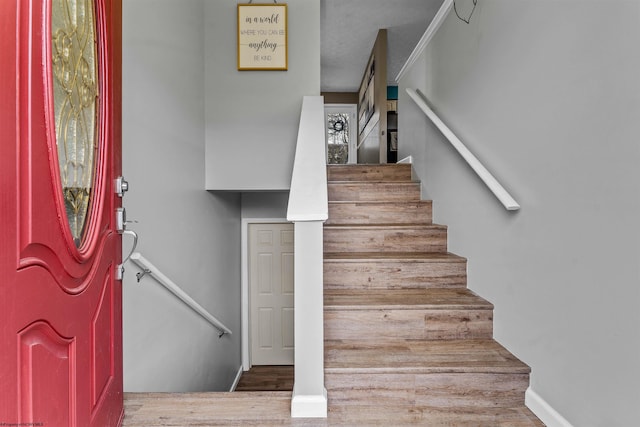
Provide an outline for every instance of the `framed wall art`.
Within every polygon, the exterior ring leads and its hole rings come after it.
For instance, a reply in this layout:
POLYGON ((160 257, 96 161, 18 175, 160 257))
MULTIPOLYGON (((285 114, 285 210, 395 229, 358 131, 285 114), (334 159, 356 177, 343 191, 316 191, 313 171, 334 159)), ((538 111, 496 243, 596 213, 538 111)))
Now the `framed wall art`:
POLYGON ((287 4, 259 4, 248 3, 238 4, 237 65, 239 70, 288 70, 287 26, 287 4))

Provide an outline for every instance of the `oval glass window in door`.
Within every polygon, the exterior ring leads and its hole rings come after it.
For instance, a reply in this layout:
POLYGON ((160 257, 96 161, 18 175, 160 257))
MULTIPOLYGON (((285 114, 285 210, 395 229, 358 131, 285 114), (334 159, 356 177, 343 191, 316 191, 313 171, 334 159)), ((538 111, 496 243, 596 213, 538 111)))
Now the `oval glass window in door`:
POLYGON ((80 247, 84 239, 94 183, 98 142, 97 131, 98 91, 98 73, 96 37, 96 24, 93 0, 52 0, 51 41, 51 50, 53 81, 53 95, 56 141, 61 181, 66 214, 71 232, 76 246, 80 247))

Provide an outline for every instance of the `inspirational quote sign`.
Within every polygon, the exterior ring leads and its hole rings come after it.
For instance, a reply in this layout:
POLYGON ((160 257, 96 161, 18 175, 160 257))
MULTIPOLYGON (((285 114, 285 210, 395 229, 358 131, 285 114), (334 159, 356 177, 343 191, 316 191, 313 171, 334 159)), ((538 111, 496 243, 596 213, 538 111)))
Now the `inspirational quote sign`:
POLYGON ((238 4, 238 70, 287 70, 288 64, 287 35, 287 4, 238 4))

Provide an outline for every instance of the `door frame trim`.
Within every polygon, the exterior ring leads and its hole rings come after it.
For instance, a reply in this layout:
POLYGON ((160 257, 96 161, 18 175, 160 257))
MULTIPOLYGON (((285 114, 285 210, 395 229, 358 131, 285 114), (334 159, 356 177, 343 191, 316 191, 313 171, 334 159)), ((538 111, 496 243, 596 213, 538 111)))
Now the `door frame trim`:
POLYGON ((273 224, 292 223, 285 218, 242 218, 241 223, 241 351, 242 367, 244 371, 248 371, 251 367, 250 348, 250 312, 249 297, 250 293, 249 284, 249 236, 248 229, 250 224, 273 224))

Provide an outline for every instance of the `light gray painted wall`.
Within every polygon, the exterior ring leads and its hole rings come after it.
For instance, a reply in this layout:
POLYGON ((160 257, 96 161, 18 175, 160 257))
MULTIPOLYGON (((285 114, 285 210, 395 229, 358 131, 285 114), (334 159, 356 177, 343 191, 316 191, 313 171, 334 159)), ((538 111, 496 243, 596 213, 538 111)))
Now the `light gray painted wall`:
POLYGON ((249 192, 241 194, 242 212, 242 218, 274 218, 283 219, 287 217, 287 211, 289 192, 249 192))
POLYGON ((495 304, 495 337, 533 368, 532 389, 575 426, 637 426, 640 419, 640 328, 640 222, 640 98, 638 41, 640 37, 640 1, 539 1, 480 0, 468 26, 451 13, 415 67, 400 83, 399 128, 399 159, 412 154, 425 197, 434 199, 435 221, 449 225, 450 250, 469 258, 469 287, 495 304), (407 86, 419 88, 428 96, 437 112, 522 204, 521 212, 508 214, 405 94, 407 86))
POLYGON ((205 28, 206 188, 212 190, 289 190, 299 119, 303 95, 320 95, 320 0, 288 0, 288 30, 289 60, 288 71, 237 71, 237 46, 236 35, 237 2, 225 1, 207 1, 204 6, 205 28))
POLYGON ((240 197, 236 194, 212 194, 204 190, 205 169, 204 106, 204 2, 200 0, 125 0, 123 7, 123 169, 132 189, 124 198, 129 218, 140 222, 131 225, 140 235, 138 250, 165 274, 231 329, 235 334, 218 339, 217 332, 149 277, 144 277, 139 285, 136 281, 137 266, 127 263, 124 284, 124 378, 126 391, 183 391, 228 390, 240 365, 240 197))

